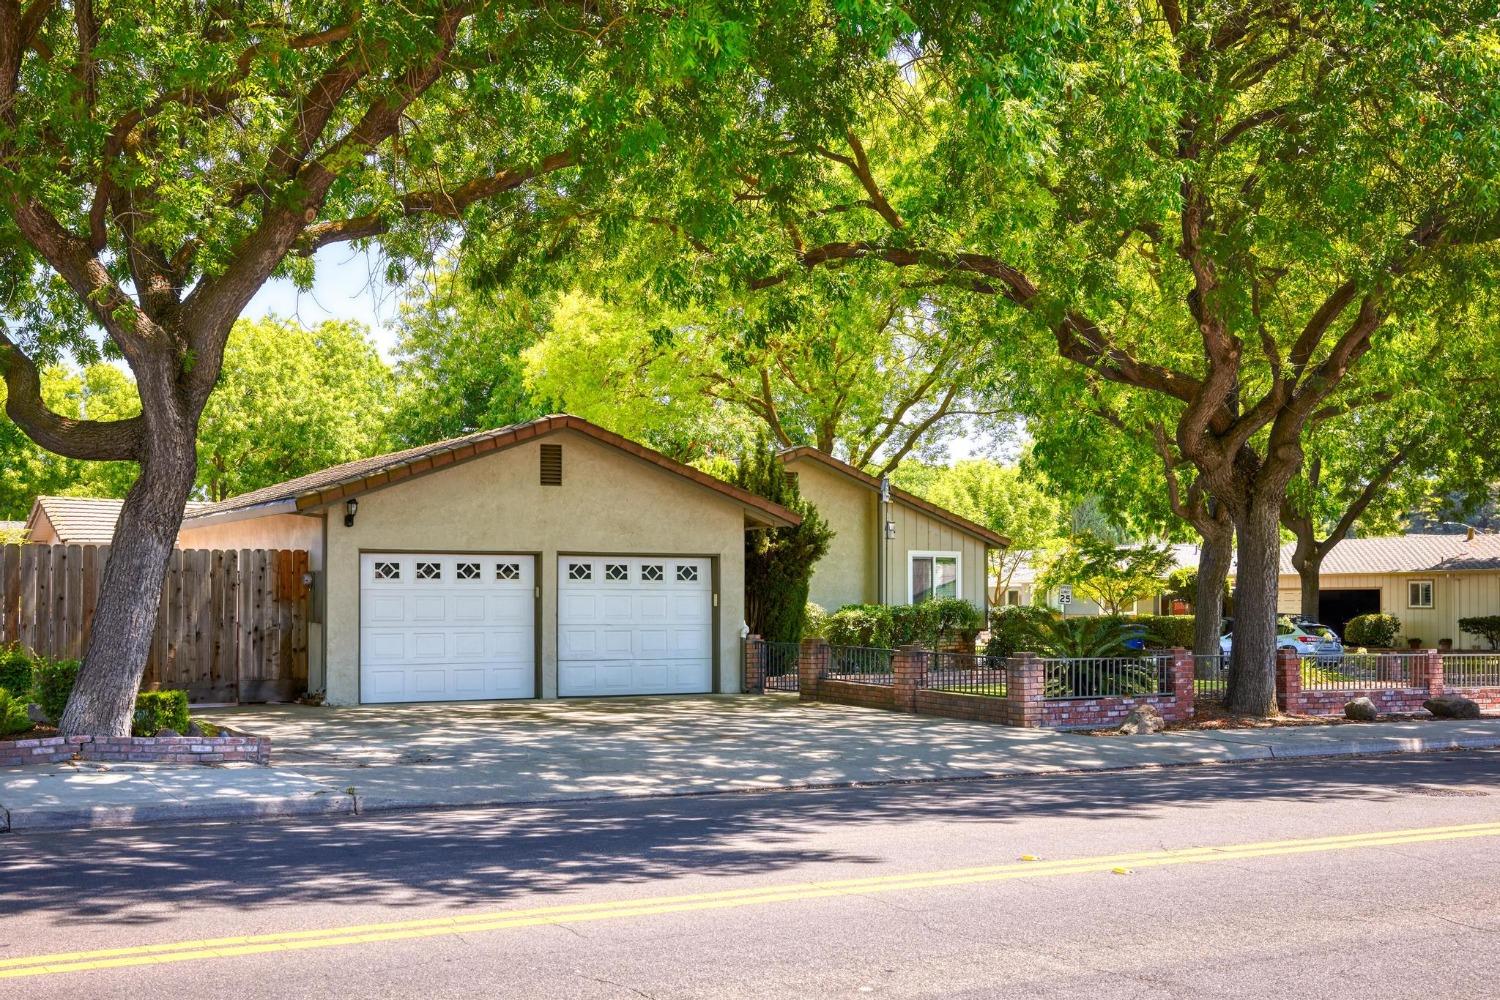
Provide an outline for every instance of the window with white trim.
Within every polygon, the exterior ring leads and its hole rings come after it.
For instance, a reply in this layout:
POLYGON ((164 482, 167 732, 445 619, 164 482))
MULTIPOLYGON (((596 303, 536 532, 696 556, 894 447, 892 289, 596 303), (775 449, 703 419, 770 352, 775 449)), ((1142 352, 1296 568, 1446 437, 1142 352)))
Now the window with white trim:
POLYGON ((419 581, 440 581, 442 576, 441 568, 441 564, 436 562, 422 562, 418 561, 416 565, 416 579, 419 581))
POLYGON ((400 563, 377 561, 374 565, 374 578, 381 581, 392 580, 401 580, 400 563))
POLYGON ((1408 584, 1408 608, 1429 609, 1433 607, 1433 580, 1410 580, 1408 584))
POLYGON ((455 573, 456 579, 460 581, 476 581, 480 579, 481 575, 481 565, 477 562, 459 562, 456 566, 455 573))
POLYGON ((620 564, 606 563, 605 568, 605 580, 612 582, 624 582, 629 580, 629 569, 628 564, 620 564))
POLYGON ((520 564, 511 562, 501 562, 496 564, 496 579, 502 581, 512 581, 519 580, 521 575, 520 570, 520 564))
POLYGON ((961 554, 957 552, 939 551, 925 551, 908 553, 908 602, 914 604, 933 599, 962 597, 961 588, 961 554))
POLYGON ((591 581, 593 578, 593 571, 591 563, 571 563, 569 566, 569 580, 574 581, 591 581))
POLYGON ((1012 588, 1006 591, 1005 600, 1005 605, 1014 607, 1022 604, 1022 594, 1020 589, 1012 588))

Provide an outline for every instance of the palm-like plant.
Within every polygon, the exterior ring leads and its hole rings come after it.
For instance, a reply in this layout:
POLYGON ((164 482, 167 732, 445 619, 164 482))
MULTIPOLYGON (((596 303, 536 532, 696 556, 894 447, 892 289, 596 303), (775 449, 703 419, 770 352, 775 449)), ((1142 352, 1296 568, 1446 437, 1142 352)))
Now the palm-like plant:
POLYGON ((1132 696, 1153 693, 1158 685, 1156 670, 1150 660, 1141 657, 1125 645, 1126 637, 1119 621, 1109 617, 1058 619, 1043 632, 1039 648, 1042 655, 1061 662, 1049 664, 1046 677, 1046 693, 1050 697, 1132 696), (1098 661, 1121 657, 1128 662, 1102 664, 1098 661))
POLYGON ((1098 658, 1128 655, 1129 651, 1125 644, 1126 637, 1118 621, 1108 617, 1060 618, 1049 623, 1041 632, 1038 652, 1047 657, 1056 658, 1098 658))

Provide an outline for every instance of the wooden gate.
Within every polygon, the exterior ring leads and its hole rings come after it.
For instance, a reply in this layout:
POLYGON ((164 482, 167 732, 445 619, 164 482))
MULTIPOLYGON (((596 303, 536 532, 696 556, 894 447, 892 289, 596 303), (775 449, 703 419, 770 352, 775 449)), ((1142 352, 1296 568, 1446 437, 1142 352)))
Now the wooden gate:
MULTIPOLYGON (((306 690, 309 587, 304 583, 309 553, 301 550, 188 550, 172 552, 142 689, 184 689, 195 702, 290 700, 306 690)), ((89 634, 110 546, 49 545, 0 545, 0 645, 17 642, 39 654, 55 658, 80 658, 89 634)))

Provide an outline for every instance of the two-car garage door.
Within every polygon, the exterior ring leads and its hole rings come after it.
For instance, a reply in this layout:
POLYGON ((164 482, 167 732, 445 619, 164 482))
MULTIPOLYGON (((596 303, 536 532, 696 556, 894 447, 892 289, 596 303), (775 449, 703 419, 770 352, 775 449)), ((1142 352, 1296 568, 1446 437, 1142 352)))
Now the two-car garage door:
MULTIPOLYGON (((536 564, 532 556, 416 554, 391 553, 361 555, 361 702, 486 700, 535 697, 536 564)), ((709 559, 682 557, 567 556, 558 559, 558 695, 566 696, 696 693, 712 691, 712 567, 709 559)))

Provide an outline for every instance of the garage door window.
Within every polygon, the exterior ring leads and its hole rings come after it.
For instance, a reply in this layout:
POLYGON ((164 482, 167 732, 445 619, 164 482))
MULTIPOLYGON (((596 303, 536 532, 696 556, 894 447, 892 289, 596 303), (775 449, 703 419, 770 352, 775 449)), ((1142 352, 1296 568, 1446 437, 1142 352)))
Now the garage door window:
POLYGON ((519 580, 521 576, 521 568, 518 563, 508 562, 501 562, 496 565, 496 579, 500 581, 512 581, 519 580))
POLYGON ((659 564, 646 564, 642 566, 641 575, 642 582, 661 582, 664 578, 664 567, 659 564))
POLYGON ((619 564, 612 563, 606 564, 605 571, 605 579, 612 582, 624 582, 629 580, 629 567, 625 564, 619 564))
POLYGON ((416 565, 416 578, 420 581, 440 581, 442 576, 441 564, 436 562, 423 562, 419 561, 416 565))
POLYGON ((696 566, 688 565, 678 565, 676 573, 676 578, 679 583, 690 582, 697 582, 699 578, 698 569, 696 566))
POLYGON ((593 578, 593 572, 591 564, 587 563, 575 563, 569 564, 568 579, 572 581, 591 581, 593 578))
POLYGON ((456 578, 460 581, 478 581, 481 577, 481 568, 479 562, 459 562, 456 567, 456 578))
POLYGON ((375 579, 383 581, 396 581, 400 579, 400 564, 396 562, 376 562, 374 572, 375 579))

